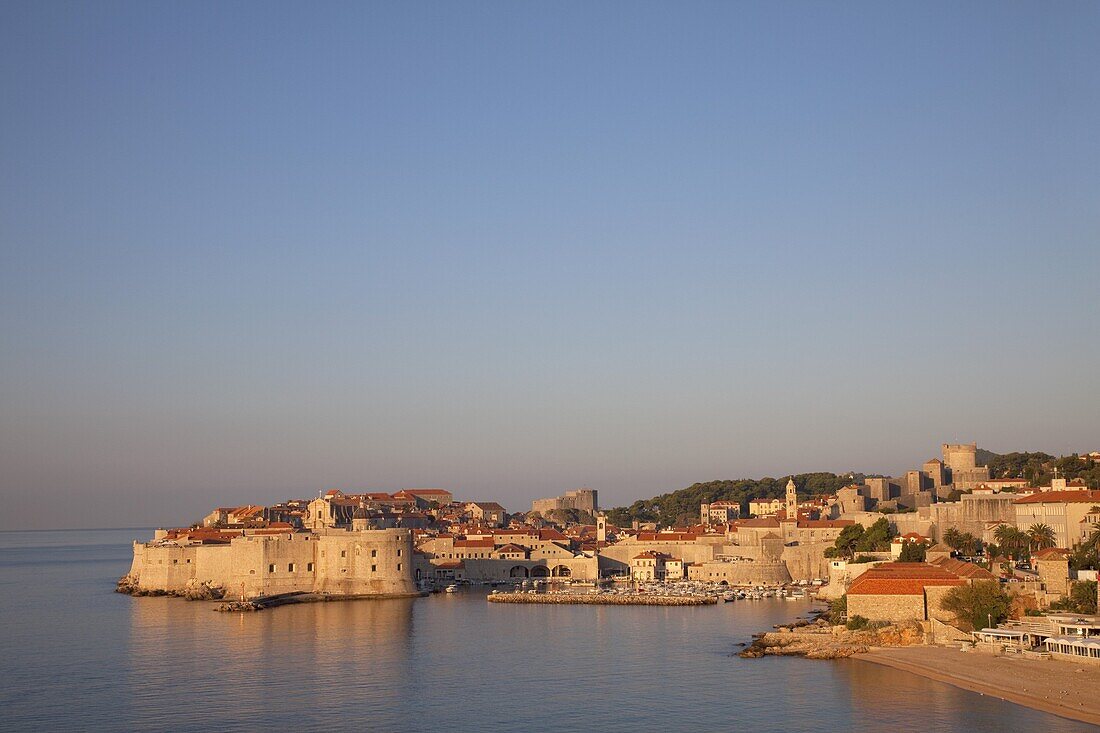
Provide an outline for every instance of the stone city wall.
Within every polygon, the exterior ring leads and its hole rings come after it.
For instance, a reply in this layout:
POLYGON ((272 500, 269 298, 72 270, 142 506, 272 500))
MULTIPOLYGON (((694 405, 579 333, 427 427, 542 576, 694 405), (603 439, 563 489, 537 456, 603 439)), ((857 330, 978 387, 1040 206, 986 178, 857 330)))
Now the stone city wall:
POLYGON ((415 595, 417 591, 413 575, 412 538, 409 529, 392 529, 355 532, 290 533, 277 535, 252 535, 234 538, 229 544, 179 546, 172 543, 134 543, 134 555, 130 571, 119 585, 140 593, 156 592, 182 594, 199 583, 223 589, 227 596, 246 598, 292 592, 311 592, 345 596, 396 595, 415 595))

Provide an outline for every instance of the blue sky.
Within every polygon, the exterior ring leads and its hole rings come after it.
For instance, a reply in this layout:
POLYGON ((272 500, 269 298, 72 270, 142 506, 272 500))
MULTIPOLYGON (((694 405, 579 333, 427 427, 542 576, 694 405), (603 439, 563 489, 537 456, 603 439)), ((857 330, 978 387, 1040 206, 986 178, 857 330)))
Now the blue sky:
POLYGON ((522 510, 531 498, 587 484, 610 506, 706 480, 817 470, 905 471, 935 454, 940 441, 974 441, 993 450, 1040 449, 1056 453, 1100 448, 1099 330, 1100 294, 1100 6, 1094 3, 527 3, 219 4, 9 2, 0 7, 0 436, 1 526, 94 526, 191 522, 213 505, 311 495, 316 489, 439 486, 522 510))

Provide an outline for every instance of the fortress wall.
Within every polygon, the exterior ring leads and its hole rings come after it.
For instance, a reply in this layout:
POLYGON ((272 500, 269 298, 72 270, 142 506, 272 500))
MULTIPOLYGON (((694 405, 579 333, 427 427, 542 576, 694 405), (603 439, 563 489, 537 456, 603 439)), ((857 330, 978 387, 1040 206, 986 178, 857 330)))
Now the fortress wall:
POLYGON ((952 526, 961 532, 972 534, 980 539, 988 522, 1004 523, 1016 527, 1016 515, 1013 501, 1019 497, 1011 492, 997 494, 979 494, 965 495, 957 502, 944 502, 931 505, 930 516, 934 524, 934 539, 940 541, 945 531, 952 526))
POLYGON ((621 543, 600 549, 601 556, 624 564, 629 567, 632 558, 643 552, 651 550, 667 554, 674 558, 681 559, 686 563, 705 562, 712 560, 716 554, 723 553, 737 554, 737 546, 705 543, 681 542, 639 542, 635 543, 621 543))
POLYGON ((569 578, 580 580, 597 580, 599 576, 599 562, 596 557, 588 557, 572 558, 554 558, 542 560, 468 559, 463 561, 466 580, 478 581, 515 580, 510 574, 513 567, 522 567, 527 569, 528 577, 532 577, 531 570, 536 567, 545 567, 548 572, 559 566, 564 566, 569 569, 569 578))
POLYGON ((139 579, 138 587, 144 590, 162 590, 166 592, 182 592, 194 575, 196 567, 196 555, 194 547, 180 547, 176 546, 154 547, 134 542, 134 556, 131 567, 130 575, 139 579))
POLYGON ((781 557, 787 568, 791 578, 797 580, 811 580, 817 578, 829 578, 830 562, 824 555, 824 551, 828 548, 834 546, 834 542, 817 542, 784 547, 781 557))
POLYGON ((703 563, 699 566, 690 566, 688 579, 709 582, 726 582, 732 585, 775 585, 791 582, 791 577, 784 562, 726 562, 717 561, 703 563))
POLYGON ((227 545, 159 546, 135 542, 130 574, 139 589, 178 593, 186 589, 189 581, 204 582, 224 588, 230 597, 252 597, 290 592, 323 592, 335 595, 409 595, 417 593, 413 572, 412 534, 407 528, 356 532, 308 533, 289 533, 285 535, 253 535, 235 538, 227 545))
POLYGON ((319 541, 318 573, 316 590, 341 595, 399 595, 416 593, 412 533, 406 529, 376 530, 352 533, 333 533, 322 535, 319 541))

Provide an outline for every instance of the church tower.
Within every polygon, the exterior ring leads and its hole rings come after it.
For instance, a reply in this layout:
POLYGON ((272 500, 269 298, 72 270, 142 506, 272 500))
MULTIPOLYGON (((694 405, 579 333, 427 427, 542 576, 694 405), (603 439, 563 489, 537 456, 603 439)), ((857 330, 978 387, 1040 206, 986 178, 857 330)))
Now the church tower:
POLYGON ((798 502, 795 483, 792 476, 789 480, 786 486, 786 518, 789 520, 797 520, 798 516, 798 502))
POLYGON ((607 521, 604 513, 600 512, 597 516, 597 542, 606 542, 607 536, 607 521))

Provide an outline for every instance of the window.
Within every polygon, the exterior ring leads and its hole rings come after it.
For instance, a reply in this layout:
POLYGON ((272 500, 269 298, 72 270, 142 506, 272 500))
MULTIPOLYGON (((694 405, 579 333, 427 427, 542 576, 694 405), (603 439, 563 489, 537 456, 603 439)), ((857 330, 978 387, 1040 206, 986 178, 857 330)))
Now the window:
POLYGON ((398 549, 397 552, 397 556, 400 557, 402 553, 401 549, 398 549))
POLYGON ((295 569, 295 564, 293 563, 289 563, 288 566, 288 572, 294 573, 295 569))
POLYGON ((274 573, 275 571, 275 566, 274 564, 270 564, 269 567, 269 573, 274 573))
POLYGON ((346 550, 341 550, 340 556, 342 557, 340 558, 346 558, 346 550))
POLYGON ((372 564, 371 567, 371 572, 376 572, 377 566, 372 564))
POLYGON ((376 549, 372 549, 371 552, 371 556, 372 558, 376 558, 377 556, 377 551, 376 549))
POLYGON ((399 562, 397 565, 397 570, 400 571, 401 571, 401 565, 399 562))
POLYGON ((307 572, 312 572, 314 569, 314 564, 312 563, 307 563, 307 572))

